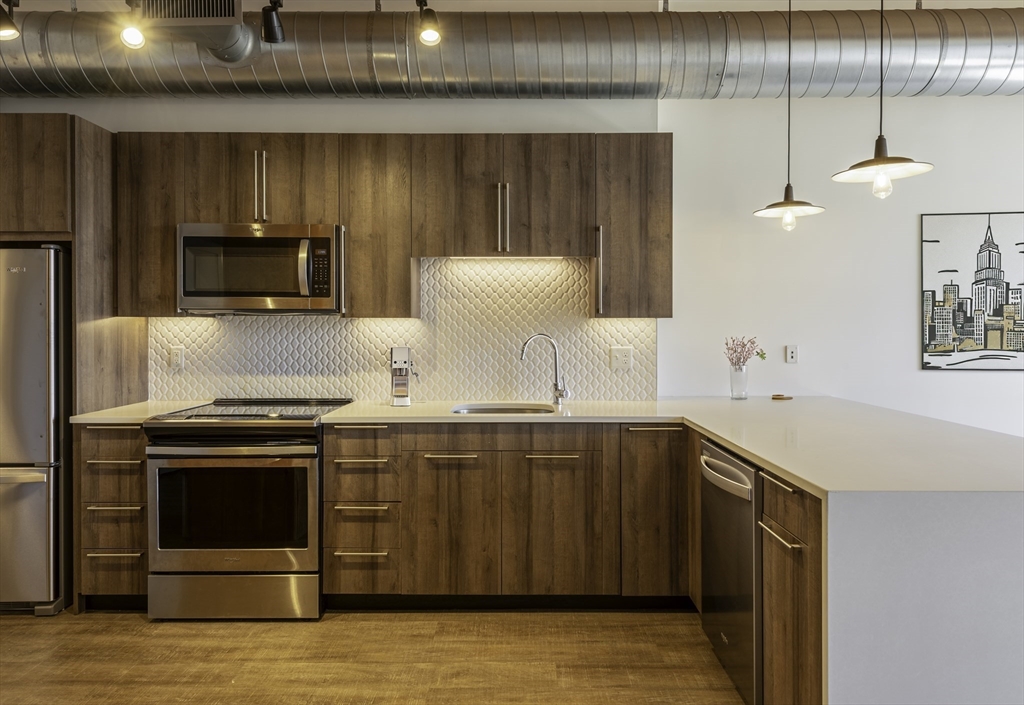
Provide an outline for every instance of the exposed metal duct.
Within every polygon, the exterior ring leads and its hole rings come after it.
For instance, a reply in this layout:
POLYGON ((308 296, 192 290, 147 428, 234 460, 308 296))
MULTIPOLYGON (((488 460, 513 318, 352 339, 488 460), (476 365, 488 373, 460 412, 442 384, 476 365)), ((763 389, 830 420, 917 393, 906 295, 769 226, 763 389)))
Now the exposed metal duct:
MULTIPOLYGON (((778 12, 704 13, 439 13, 443 42, 432 48, 415 41, 416 13, 281 13, 288 41, 275 45, 261 44, 246 62, 229 66, 192 42, 154 37, 139 51, 127 50, 117 39, 116 14, 24 13, 21 39, 0 44, 0 92, 9 96, 235 96, 453 98, 621 98, 626 99, 779 97, 786 87, 786 15, 778 12)), ((886 95, 1010 95, 1024 92, 1024 8, 1005 9, 886 11, 886 95)), ((793 94, 799 97, 851 97, 878 93, 877 13, 864 11, 814 11, 793 13, 793 94)), ((245 24, 255 28, 259 13, 245 13, 245 24)))

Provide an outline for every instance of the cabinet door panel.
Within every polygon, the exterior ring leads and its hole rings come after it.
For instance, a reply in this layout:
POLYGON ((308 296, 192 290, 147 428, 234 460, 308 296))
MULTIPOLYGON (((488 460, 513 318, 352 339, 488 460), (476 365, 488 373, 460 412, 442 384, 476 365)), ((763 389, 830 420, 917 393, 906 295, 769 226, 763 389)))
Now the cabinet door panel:
POLYGON ((262 185, 259 181, 260 169, 261 137, 259 133, 185 133, 185 173, 186 195, 185 221, 205 223, 253 223, 262 216, 258 208, 262 185))
POLYGON ((403 592, 409 594, 499 594, 501 587, 501 486, 500 455, 496 452, 436 454, 417 452, 403 454, 402 489, 402 534, 403 592), (462 454, 462 458, 438 457, 462 454))
POLYGON ((69 116, 65 114, 1 114, 0 119, 0 193, 3 200, 0 206, 0 231, 19 232, 65 232, 71 230, 70 205, 71 176, 70 167, 70 129, 69 116))
POLYGON ((595 134, 515 134, 503 136, 503 180, 508 186, 509 217, 508 252, 511 256, 564 256, 581 257, 594 255, 595 231, 595 134))
MULTIPOLYGON (((346 229, 344 250, 346 317, 409 317, 413 315, 413 272, 411 268, 410 135, 360 135, 341 136, 341 223, 346 229)), ((415 279, 418 285, 418 267, 415 279)))
POLYGON ((600 280, 603 293, 600 317, 618 317, 663 318, 672 316, 672 135, 667 133, 653 134, 602 134, 597 136, 597 224, 603 228, 602 270, 600 280))
POLYGON ((414 257, 499 256, 498 225, 499 185, 502 181, 502 136, 498 134, 466 134, 462 135, 412 135, 412 218, 413 238, 412 249, 414 257))
POLYGON ((689 591, 687 534, 686 430, 684 426, 667 425, 647 426, 627 423, 621 427, 622 567, 622 595, 659 596, 687 595, 689 591))
POLYGON ((602 454, 595 452, 566 453, 506 452, 502 454, 502 594, 602 594, 604 585, 603 574, 602 454))
POLYGON ((122 133, 117 134, 118 157, 117 164, 118 314, 124 316, 177 316, 176 257, 176 226, 185 220, 184 135, 180 133, 122 133))
POLYGON ((263 169, 265 163, 266 193, 266 220, 271 223, 288 224, 336 224, 339 217, 338 199, 339 167, 339 136, 335 134, 307 134, 267 133, 261 136, 259 188, 261 201, 259 215, 263 218, 263 169), (266 151, 266 162, 262 160, 266 151))

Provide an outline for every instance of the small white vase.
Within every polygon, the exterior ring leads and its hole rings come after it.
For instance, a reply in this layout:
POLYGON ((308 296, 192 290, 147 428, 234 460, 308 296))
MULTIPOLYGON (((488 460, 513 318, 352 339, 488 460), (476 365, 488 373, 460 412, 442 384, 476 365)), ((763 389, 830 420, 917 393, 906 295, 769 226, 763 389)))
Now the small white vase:
POLYGON ((747 399, 747 384, 748 378, 746 365, 730 367, 730 376, 731 398, 735 400, 743 400, 747 399))

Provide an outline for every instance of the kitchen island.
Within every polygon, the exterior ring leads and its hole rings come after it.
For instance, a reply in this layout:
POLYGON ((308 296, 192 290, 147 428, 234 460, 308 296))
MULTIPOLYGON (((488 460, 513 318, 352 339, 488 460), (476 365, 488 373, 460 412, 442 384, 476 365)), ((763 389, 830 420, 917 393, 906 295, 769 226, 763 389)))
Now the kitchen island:
MULTIPOLYGON (((809 397, 786 401, 697 398, 640 402, 569 402, 554 414, 462 416, 449 413, 455 402, 427 402, 400 409, 376 402, 355 402, 321 418, 325 427, 359 424, 652 424, 683 424, 816 498, 821 502, 821 700, 828 703, 1022 702, 1024 694, 1024 439, 829 397, 809 397)), ((151 414, 142 404, 73 418, 74 423, 139 423, 151 414)), ((185 400, 178 409, 196 404, 185 400)))

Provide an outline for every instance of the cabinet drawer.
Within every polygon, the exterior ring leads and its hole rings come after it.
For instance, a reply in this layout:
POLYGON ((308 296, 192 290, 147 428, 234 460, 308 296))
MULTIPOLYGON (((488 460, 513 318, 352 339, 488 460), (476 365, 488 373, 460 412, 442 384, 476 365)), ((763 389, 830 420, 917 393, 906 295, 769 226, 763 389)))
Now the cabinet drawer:
POLYGON ((148 529, 146 504, 125 504, 87 503, 82 505, 81 522, 81 546, 85 548, 146 548, 148 544, 148 529))
POLYGON ((105 426, 91 425, 83 428, 81 434, 81 457, 84 461, 93 460, 145 460, 146 437, 139 425, 115 425, 105 426))
POLYGON ((363 548, 328 548, 324 550, 323 571, 323 593, 328 594, 401 594, 400 550, 391 549, 363 548))
POLYGON ((148 568, 148 554, 146 550, 120 549, 81 549, 81 593, 93 595, 122 595, 147 593, 148 568))
POLYGON ((329 457, 325 459, 324 476, 324 498, 329 501, 339 500, 360 501, 400 501, 401 456, 390 457, 338 458, 329 457))
POLYGON ((820 501, 815 496, 785 480, 761 470, 762 483, 763 513, 776 522, 789 532, 802 541, 809 541, 818 531, 817 527, 811 527, 810 522, 820 522, 820 501))
POLYGON ((144 460, 91 460, 83 459, 79 465, 81 474, 81 498, 83 502, 120 503, 134 502, 141 503, 147 502, 146 469, 144 460))
POLYGON ((368 546, 376 548, 400 548, 401 505, 397 503, 377 502, 366 503, 354 502, 330 502, 324 504, 324 545, 329 547, 340 546, 368 546))
POLYGON ((324 433, 325 456, 349 456, 380 457, 401 454, 402 429, 400 424, 330 424, 324 433))
POLYGON ((455 423, 451 424, 408 424, 403 433, 403 449, 407 451, 458 451, 469 450, 534 451, 589 450, 598 451, 602 449, 602 427, 598 424, 546 423, 542 424, 514 423, 455 423))

